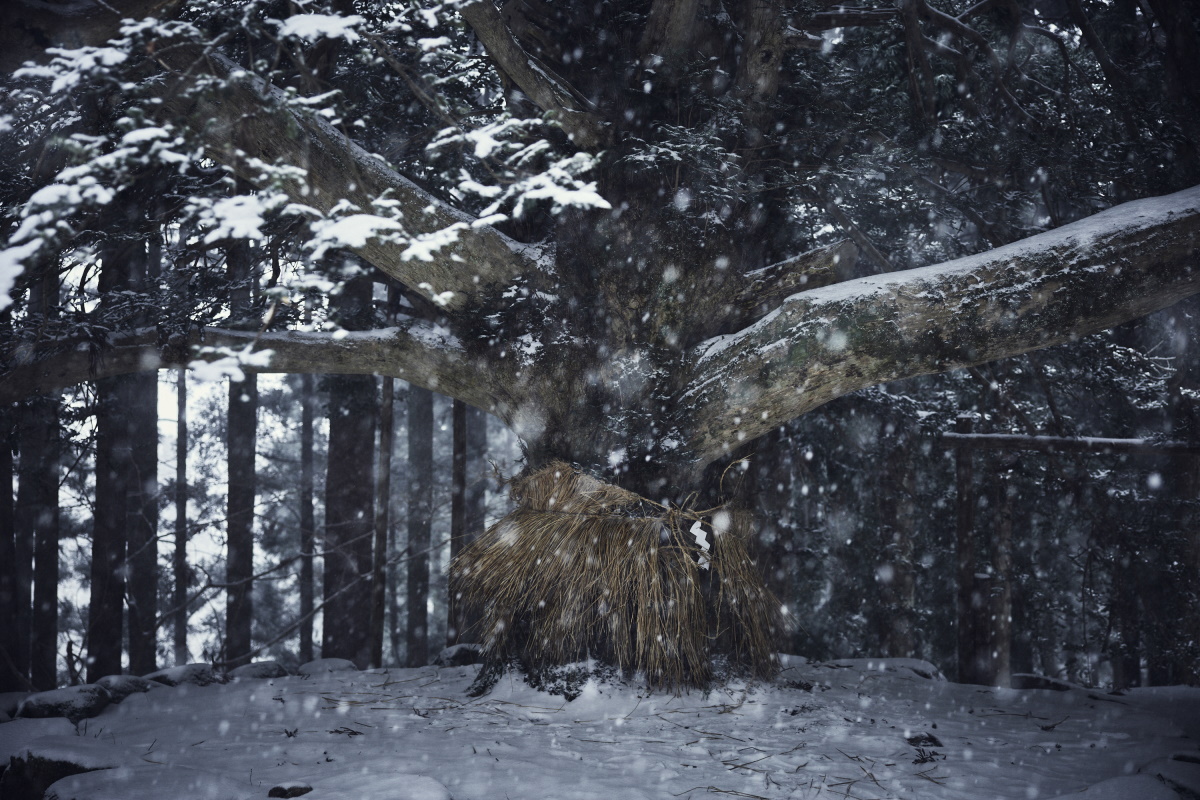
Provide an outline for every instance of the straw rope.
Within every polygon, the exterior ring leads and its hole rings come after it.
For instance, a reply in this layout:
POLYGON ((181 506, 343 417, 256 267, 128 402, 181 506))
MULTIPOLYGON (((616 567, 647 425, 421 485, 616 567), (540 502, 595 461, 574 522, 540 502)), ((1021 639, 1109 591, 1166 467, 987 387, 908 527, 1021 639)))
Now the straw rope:
POLYGON ((590 476, 560 461, 509 482, 516 508, 465 549, 451 567, 452 590, 460 593, 463 605, 479 619, 478 630, 488 664, 501 667, 516 659, 531 675, 544 668, 593 658, 617 667, 628 675, 640 673, 649 685, 673 688, 707 685, 712 679, 712 656, 724 653, 735 667, 756 677, 769 677, 778 669, 773 644, 780 625, 779 604, 765 587, 746 551, 750 515, 718 507, 702 510, 667 507, 590 476), (707 519, 712 538, 708 552, 702 551, 689 531, 693 523, 707 519))

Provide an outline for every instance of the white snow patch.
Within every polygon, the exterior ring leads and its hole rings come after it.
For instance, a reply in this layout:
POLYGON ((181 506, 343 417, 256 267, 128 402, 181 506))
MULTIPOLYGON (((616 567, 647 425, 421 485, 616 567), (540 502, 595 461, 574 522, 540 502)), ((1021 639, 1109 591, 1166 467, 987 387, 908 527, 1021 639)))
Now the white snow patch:
POLYGON ((309 42, 314 42, 322 38, 341 38, 350 43, 357 42, 361 36, 353 29, 365 21, 361 15, 344 16, 312 13, 291 16, 280 23, 280 36, 299 38, 309 42))
POLYGON ((269 349, 254 351, 254 345, 250 344, 241 350, 235 350, 225 347, 200 347, 198 353, 202 355, 219 355, 213 360, 192 360, 188 365, 194 379, 202 381, 214 381, 228 378, 238 383, 246 380, 243 367, 262 368, 268 367, 274 351, 269 349))

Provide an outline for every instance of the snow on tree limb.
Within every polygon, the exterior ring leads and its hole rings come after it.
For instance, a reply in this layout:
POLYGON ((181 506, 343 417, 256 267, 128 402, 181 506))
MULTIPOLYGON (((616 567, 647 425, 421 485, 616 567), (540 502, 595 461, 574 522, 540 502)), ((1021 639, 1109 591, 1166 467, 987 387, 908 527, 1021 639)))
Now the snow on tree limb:
POLYGON ((1200 291, 1200 186, 1173 194, 1127 203, 1055 230, 977 255, 926 267, 853 280, 795 294, 772 313, 738 333, 709 340, 694 350, 696 374, 683 399, 695 414, 690 445, 700 461, 707 464, 775 426, 845 394, 883 382, 977 364, 1067 342, 1163 308, 1200 291))
POLYGON ((283 163, 305 166, 308 180, 303 185, 289 180, 284 187, 294 201, 324 213, 347 201, 366 213, 373 209, 372 200, 385 196, 399 205, 407 233, 416 235, 455 231, 445 244, 421 258, 405 257, 405 250, 384 237, 370 237, 349 249, 400 282, 431 297, 453 292, 445 306, 454 310, 468 305, 471 297, 489 285, 506 282, 529 269, 533 261, 522 246, 492 228, 472 225, 474 218, 443 203, 358 146, 317 115, 302 114, 288 108, 282 92, 241 69, 219 53, 206 53, 194 45, 161 50, 157 60, 184 78, 201 69, 222 80, 224 87, 219 97, 183 92, 172 86, 164 92, 163 105, 172 117, 193 127, 205 140, 209 154, 253 184, 262 180, 261 164, 283 163))
POLYGON ((100 350, 84 342, 48 355, 36 355, 0 373, 0 402, 14 401, 30 395, 94 379, 205 362, 222 361, 225 376, 239 372, 268 373, 376 374, 396 377, 490 411, 496 402, 489 377, 504 373, 494 365, 486 368, 474 363, 451 333, 436 325, 419 320, 406 328, 391 328, 361 332, 339 331, 334 333, 293 331, 259 333, 208 328, 192 332, 185 340, 160 343, 155 329, 144 329, 114 337, 100 350), (256 357, 266 350, 272 351, 269 360, 256 357))

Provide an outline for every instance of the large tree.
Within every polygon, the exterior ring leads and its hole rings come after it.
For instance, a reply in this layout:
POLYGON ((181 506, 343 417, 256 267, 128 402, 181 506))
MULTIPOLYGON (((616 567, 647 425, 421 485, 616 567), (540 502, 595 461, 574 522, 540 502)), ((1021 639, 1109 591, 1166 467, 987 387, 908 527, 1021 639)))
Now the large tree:
MULTIPOLYGON (((679 502, 704 486, 704 470, 780 424, 859 388, 1055 346, 1169 305, 1200 290, 1200 196, 1196 131, 1200 51, 1186 3, 1169 0, 1139 6, 909 0, 851 8, 820 3, 617 0, 565 5, 522 0, 290 11, 281 4, 255 3, 228 15, 219 5, 130 0, 119 4, 124 26, 107 3, 69 12, 39 3, 17 4, 19 22, 2 33, 4 66, 39 61, 19 74, 28 85, 102 86, 100 110, 69 123, 100 128, 75 139, 79 162, 46 186, 28 185, 0 263, 18 288, 72 243, 75 228, 105 202, 101 191, 141 165, 211 159, 257 192, 192 202, 185 211, 211 237, 260 237, 271 220, 291 220, 311 264, 371 275, 402 290, 406 317, 398 327, 362 332, 289 329, 285 313, 260 332, 225 329, 216 315, 205 330, 114 330, 101 345, 64 342, 8 354, 3 399, 100 377, 208 358, 235 358, 246 370, 391 375, 485 409, 520 433, 530 472, 560 461, 653 501, 679 502)), ((31 100, 13 112, 17 122, 46 113, 31 100)), ((72 132, 43 121, 46 140, 72 132)), ((32 150, 37 132, 13 134, 32 150)))

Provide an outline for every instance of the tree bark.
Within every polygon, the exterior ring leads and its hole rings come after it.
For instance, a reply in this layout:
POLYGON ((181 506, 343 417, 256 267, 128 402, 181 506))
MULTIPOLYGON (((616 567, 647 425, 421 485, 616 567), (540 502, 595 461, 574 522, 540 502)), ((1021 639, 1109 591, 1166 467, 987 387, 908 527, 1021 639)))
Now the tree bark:
MULTIPOLYGON (((452 404, 452 459, 450 549, 450 559, 452 564, 465 545, 467 536, 466 521, 467 454, 467 405, 455 399, 452 404)), ((460 633, 463 629, 463 622, 460 618, 459 602, 454 592, 449 591, 447 601, 447 624, 446 647, 457 644, 460 633)))
POLYGON ((313 558, 316 545, 314 513, 314 458, 313 447, 315 391, 313 375, 304 373, 301 377, 300 487, 299 493, 300 555, 299 601, 300 605, 299 656, 302 665, 314 659, 313 642, 314 588, 313 558))
POLYGON ((408 571, 406 600, 407 620, 407 663, 410 668, 429 664, 428 609, 430 578, 430 560, 433 495, 432 473, 433 467, 433 392, 410 385, 408 393, 408 490, 409 500, 407 553, 408 559, 408 571))
POLYGON ((228 390, 227 465, 229 479, 227 501, 227 557, 226 580, 227 590, 225 662, 229 668, 250 663, 252 647, 255 503, 256 499, 256 457, 258 394, 256 375, 247 375, 243 382, 230 381, 228 390))
POLYGON ((87 633, 88 681, 92 683, 104 676, 121 673, 121 658, 123 635, 122 607, 126 588, 124 579, 126 548, 127 499, 131 478, 129 466, 131 445, 126 415, 129 397, 127 377, 97 380, 95 483, 95 494, 90 594, 87 633))
MULTIPOLYGON (((976 549, 974 529, 974 514, 976 502, 971 451, 964 449, 958 451, 956 458, 956 507, 957 511, 955 560, 956 566, 956 610, 957 678, 960 683, 977 683, 976 656, 976 625, 975 600, 977 595, 976 576, 976 549)), ((973 421, 970 417, 962 416, 957 418, 956 431, 963 434, 972 432, 973 421)))
POLYGON ((130 378, 131 405, 127 410, 131 423, 131 459, 132 475, 127 512, 129 579, 128 595, 129 653, 130 672, 141 675, 157 670, 158 515, 158 389, 156 373, 144 373, 130 378))
POLYGON ((995 532, 992 542, 992 562, 995 579, 993 583, 989 606, 991 622, 990 635, 988 685, 1008 688, 1011 684, 1012 596, 1012 560, 1014 515, 1013 502, 1016 491, 1010 475, 1013 460, 1005 459, 995 483, 996 505, 997 510, 995 532))
POLYGON ((913 567, 913 530, 915 524, 913 500, 914 484, 914 467, 910 443, 901 440, 896 446, 888 459, 886 481, 883 486, 881 531, 885 538, 882 548, 887 558, 880 571, 882 609, 885 615, 882 635, 884 653, 889 657, 906 658, 913 657, 916 651, 915 632, 915 579, 913 567))
POLYGON ((173 654, 175 665, 189 664, 189 651, 187 639, 189 618, 188 603, 189 572, 187 554, 188 530, 187 505, 188 492, 187 469, 188 435, 187 412, 187 370, 179 369, 176 382, 177 417, 176 430, 176 462, 175 511, 173 563, 174 590, 173 597, 173 654))
POLYGON ((288 109, 285 95, 219 54, 192 46, 159 49, 156 58, 185 82, 191 83, 197 70, 222 80, 220 97, 185 92, 168 82, 162 98, 163 108, 173 119, 185 121, 203 136, 210 157, 231 168, 250 184, 262 179, 262 172, 251 160, 300 165, 308 169, 305 181, 289 181, 284 188, 295 202, 327 212, 340 202, 349 202, 361 209, 372 209, 372 199, 385 195, 400 203, 405 222, 420 221, 420 229, 404 231, 410 237, 454 227, 459 239, 433 252, 428 259, 413 257, 405 248, 375 236, 351 251, 414 291, 429 298, 441 296, 439 305, 462 310, 490 286, 505 285, 513 278, 535 267, 531 249, 513 241, 489 226, 473 227, 474 218, 440 201, 358 146, 318 115, 288 109))
MULTIPOLYGON (((131 405, 128 410, 131 423, 131 460, 132 478, 127 512, 128 524, 129 591, 127 599, 128 613, 130 670, 135 674, 147 674, 157 669, 158 559, 159 487, 158 482, 158 375, 147 371, 131 378, 131 405)), ((160 232, 143 224, 139 226, 145 238, 130 249, 129 288, 150 293, 156 288, 161 269, 161 247, 160 232)), ((151 322, 144 317, 138 322, 151 322)))
MULTIPOLYGON (((15 444, 12 407, 0 408, 0 619, 16 621, 18 617, 17 556, 13 472, 13 448, 15 444)), ((17 624, 0 625, 0 692, 29 690, 28 676, 18 667, 19 640, 17 624)))
POLYGON ((388 551, 391 487, 391 465, 394 440, 394 405, 395 383, 393 378, 383 378, 380 407, 378 463, 375 476, 374 543, 372 581, 371 622, 371 664, 375 667, 383 667, 383 650, 386 608, 386 569, 388 561, 388 551))
POLYGON ((29 652, 30 681, 37 690, 52 690, 57 684, 58 582, 59 552, 59 435, 58 400, 51 397, 37 397, 26 406, 27 420, 22 427, 20 483, 18 509, 22 522, 20 534, 33 540, 33 589, 29 652))
MULTIPOLYGON (((374 521, 374 460, 378 403, 375 377, 361 375, 329 378, 329 436, 325 504, 323 657, 346 658, 365 668, 371 657, 370 627, 372 552, 374 521)), ((339 324, 348 329, 360 329, 372 325, 372 286, 370 279, 358 278, 346 283, 335 299, 335 314, 339 324)))
MULTIPOLYGON (((227 429, 227 473, 228 477, 227 508, 226 617, 225 664, 231 668, 251 662, 253 623, 254 528, 255 524, 258 393, 256 375, 248 373, 243 381, 230 380, 228 388, 227 429)), ((226 245, 226 277, 230 285, 229 298, 230 317, 234 325, 245 328, 258 327, 252 316, 253 289, 257 280, 249 241, 235 240, 226 245)), ((238 190, 248 188, 239 181, 238 190)))
POLYGON ((687 436, 698 465, 709 463, 778 424, 850 392, 877 383, 981 363, 1065 342, 1165 307, 1200 290, 1200 271, 1193 266, 1200 247, 1200 186, 1171 195, 1123 204, 1081 221, 991 251, 939 265, 859 279, 793 295, 771 314, 736 334, 714 338, 695 349, 694 377, 680 399, 692 414, 687 436))

